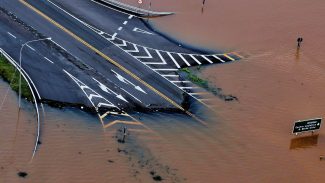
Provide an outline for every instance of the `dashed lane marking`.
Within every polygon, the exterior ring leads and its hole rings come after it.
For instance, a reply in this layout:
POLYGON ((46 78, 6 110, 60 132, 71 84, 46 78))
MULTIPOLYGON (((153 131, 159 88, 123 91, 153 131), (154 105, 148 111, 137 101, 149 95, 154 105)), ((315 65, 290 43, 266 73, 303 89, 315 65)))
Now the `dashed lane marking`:
POLYGON ((120 32, 123 28, 124 27, 119 27, 118 29, 120 32))
POLYGON ((125 21, 124 20, 123 25, 126 25, 128 22, 129 21, 125 21))
POLYGON ((135 16, 131 15, 127 18, 130 19, 131 19, 135 16))
POLYGON ((7 32, 10 36, 16 39, 16 36, 9 32, 7 32))
POLYGON ((44 57, 44 59, 53 64, 55 63, 46 57, 44 57))

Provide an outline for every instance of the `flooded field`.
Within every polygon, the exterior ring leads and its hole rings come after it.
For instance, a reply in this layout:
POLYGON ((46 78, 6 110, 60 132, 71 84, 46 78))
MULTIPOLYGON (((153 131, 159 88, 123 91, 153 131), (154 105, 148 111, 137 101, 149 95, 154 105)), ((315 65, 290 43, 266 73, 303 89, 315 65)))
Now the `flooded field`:
MULTIPOLYGON (((325 51, 325 23, 323 19, 325 12, 325 2, 320 0, 305 1, 301 0, 274 1, 264 0, 245 1, 233 0, 207 0, 202 12, 202 0, 152 0, 152 10, 173 11, 176 15, 155 19, 151 21, 157 28, 185 42, 202 46, 214 50, 222 49, 239 52, 248 57, 235 63, 208 66, 200 70, 200 75, 216 87, 221 87, 224 93, 233 95, 239 98, 238 102, 225 102, 216 98, 212 109, 217 116, 207 127, 185 120, 177 115, 163 114, 142 115, 141 120, 152 130, 130 129, 130 137, 125 145, 117 143, 115 138, 116 128, 103 130, 97 118, 78 110, 60 110, 46 107, 46 121, 41 125, 42 135, 40 148, 32 163, 30 160, 35 139, 36 128, 35 113, 32 105, 25 102, 18 118, 17 97, 11 90, 0 112, 0 182, 153 182, 152 176, 160 174, 164 182, 273 182, 319 183, 325 181, 325 161, 320 161, 320 155, 325 155, 325 132, 322 128, 316 135, 300 138, 291 134, 293 122, 300 119, 307 119, 315 117, 323 117, 325 106, 323 95, 325 91, 325 51), (300 51, 296 49, 296 40, 299 35, 304 38, 300 51), (29 173, 24 180, 16 175, 20 170, 29 173)), ((8 85, 0 80, 0 98, 4 97, 8 85)), ((122 0, 131 4, 137 4, 136 0, 122 0)), ((143 8, 147 7, 150 1, 144 1, 143 8)))

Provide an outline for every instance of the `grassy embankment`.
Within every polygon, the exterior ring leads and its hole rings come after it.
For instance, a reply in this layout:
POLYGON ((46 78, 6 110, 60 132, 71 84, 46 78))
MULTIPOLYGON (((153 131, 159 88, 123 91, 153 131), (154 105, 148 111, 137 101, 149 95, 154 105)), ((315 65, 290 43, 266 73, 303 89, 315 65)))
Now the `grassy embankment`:
MULTIPOLYGON (((196 72, 188 68, 182 68, 184 69, 180 69, 180 71, 186 73, 186 76, 188 80, 199 86, 203 88, 222 99, 226 101, 231 101, 236 100, 237 102, 238 98, 235 96, 231 95, 227 95, 223 94, 222 90, 221 88, 217 88, 213 86, 209 85, 208 81, 201 78, 194 73, 196 72)), ((199 68, 198 69, 199 71, 199 68)))
MULTIPOLYGON (((0 54, 0 77, 4 78, 3 79, 9 83, 11 88, 18 93, 19 91, 19 73, 16 69, 5 57, 0 54)), ((25 79, 22 76, 22 83, 21 87, 22 93, 22 97, 27 98, 28 101, 32 101, 33 99, 32 94, 25 79)))

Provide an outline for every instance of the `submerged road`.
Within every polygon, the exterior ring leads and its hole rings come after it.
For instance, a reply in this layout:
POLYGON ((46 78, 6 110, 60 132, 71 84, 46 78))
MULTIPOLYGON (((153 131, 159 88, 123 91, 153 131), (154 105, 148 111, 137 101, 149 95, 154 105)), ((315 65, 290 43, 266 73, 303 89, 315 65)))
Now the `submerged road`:
POLYGON ((197 104, 203 104, 198 93, 203 91, 178 75, 178 69, 197 65, 230 62, 237 60, 241 57, 234 53, 212 53, 182 45, 155 30, 143 19, 108 8, 87 0, 80 1, 48 0, 40 1, 26 0, 0 0, 0 6, 3 10, 0 14, 0 47, 9 53, 14 59, 18 60, 20 47, 25 42, 43 37, 51 37, 52 40, 41 41, 29 44, 24 48, 22 60, 23 68, 30 74, 43 98, 49 101, 57 101, 65 103, 78 104, 88 107, 95 107, 99 113, 102 108, 109 109, 101 112, 100 117, 106 117, 108 113, 127 115, 124 111, 147 110, 155 110, 160 109, 172 111, 182 111, 193 117, 197 104), (185 99, 192 103, 188 110, 184 104, 185 99), (21 22, 5 11, 11 12, 21 20, 21 22))

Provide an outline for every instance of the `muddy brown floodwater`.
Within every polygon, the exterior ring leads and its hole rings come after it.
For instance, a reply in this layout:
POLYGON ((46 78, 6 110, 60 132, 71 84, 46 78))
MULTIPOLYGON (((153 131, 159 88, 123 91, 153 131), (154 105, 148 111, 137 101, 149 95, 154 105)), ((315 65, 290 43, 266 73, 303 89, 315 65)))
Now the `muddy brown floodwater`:
MULTIPOLYGON (((217 50, 223 49, 242 53, 246 58, 234 63, 204 67, 200 72, 201 76, 207 79, 213 86, 222 88, 224 93, 233 95, 239 98, 238 102, 226 102, 215 98, 213 109, 218 117, 210 123, 208 128, 186 121, 176 115, 172 118, 164 118, 159 114, 148 115, 143 118, 147 126, 151 128, 150 132, 135 128, 130 133, 134 140, 125 145, 117 144, 114 138, 114 130, 103 130, 95 117, 77 110, 58 110, 47 107, 47 121, 42 127, 42 144, 35 159, 28 164, 31 155, 36 125, 34 121, 33 107, 26 103, 20 115, 21 120, 17 124, 17 99, 15 94, 11 92, 5 106, 0 112, 0 182, 20 182, 22 178, 17 177, 17 171, 25 171, 29 174, 23 182, 152 182, 150 172, 160 174, 165 182, 218 182, 227 183, 276 182, 319 183, 325 181, 325 161, 321 161, 319 157, 325 154, 325 132, 323 128, 314 137, 308 134, 297 137, 291 134, 293 121, 324 116, 325 70, 325 0, 284 0, 280 1, 270 0, 207 0, 202 12, 202 0, 154 0, 152 4, 152 10, 174 11, 177 15, 153 19, 152 23, 162 31, 186 42, 217 50), (304 38, 301 49, 297 51, 296 40, 299 35, 304 38), (117 148, 123 149, 118 153, 117 148)), ((1 81, 0 93, 3 97, 7 85, 1 81)), ((131 4, 136 4, 137 0, 121 0, 131 4)), ((149 1, 144 0, 143 7, 148 6, 149 1)))

